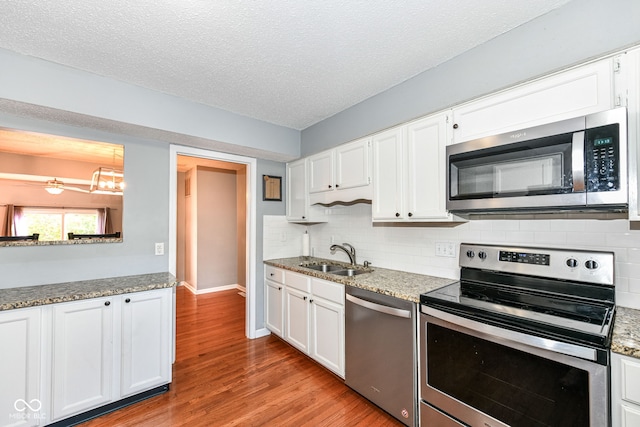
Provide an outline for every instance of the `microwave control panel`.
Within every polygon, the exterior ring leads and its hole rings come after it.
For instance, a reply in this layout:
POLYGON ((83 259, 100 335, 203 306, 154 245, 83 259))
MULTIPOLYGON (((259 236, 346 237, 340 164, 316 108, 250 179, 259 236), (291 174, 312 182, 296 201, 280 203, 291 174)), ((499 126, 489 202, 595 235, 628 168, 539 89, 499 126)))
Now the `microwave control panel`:
POLYGON ((586 159, 586 183, 588 192, 598 192, 615 191, 620 189, 620 152, 618 135, 619 133, 619 126, 615 124, 589 129, 586 132, 585 155, 586 159))

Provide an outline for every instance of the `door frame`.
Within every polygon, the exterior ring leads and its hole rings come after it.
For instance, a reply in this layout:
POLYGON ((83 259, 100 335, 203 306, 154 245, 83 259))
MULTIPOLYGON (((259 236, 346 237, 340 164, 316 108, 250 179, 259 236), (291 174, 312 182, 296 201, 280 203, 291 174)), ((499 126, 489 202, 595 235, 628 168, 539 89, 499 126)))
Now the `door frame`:
POLYGON ((170 163, 169 167, 170 177, 169 190, 170 194, 169 207, 169 249, 168 254, 169 272, 175 276, 177 259, 177 159, 179 155, 215 160, 246 165, 246 205, 247 209, 246 224, 246 312, 245 335, 251 339, 258 337, 256 325, 256 222, 257 196, 257 160, 253 158, 224 153, 204 149, 170 144, 170 163))

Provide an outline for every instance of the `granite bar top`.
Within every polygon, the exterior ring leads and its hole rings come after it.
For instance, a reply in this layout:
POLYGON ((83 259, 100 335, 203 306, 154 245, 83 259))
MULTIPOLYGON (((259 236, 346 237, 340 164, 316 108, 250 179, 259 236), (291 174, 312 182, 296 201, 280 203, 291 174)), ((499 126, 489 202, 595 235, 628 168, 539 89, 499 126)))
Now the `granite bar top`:
MULTIPOLYGON (((326 259, 311 257, 294 257, 268 260, 264 260, 264 264, 343 284, 348 286, 352 286, 382 294, 387 295, 414 302, 419 303, 420 294, 445 286, 456 281, 455 280, 388 269, 372 266, 368 268, 371 272, 350 277, 321 272, 300 266, 300 264, 318 264, 323 263, 341 265, 347 268, 349 264, 326 259)), ((366 269, 362 266, 357 266, 358 269, 366 269)))
POLYGON ((0 289, 0 311, 87 299, 173 287, 177 285, 175 277, 169 273, 152 273, 147 274, 99 279, 33 286, 4 289, 0 289))
POLYGON ((640 310, 623 307, 617 307, 611 347, 611 351, 620 354, 631 357, 640 358, 640 310))

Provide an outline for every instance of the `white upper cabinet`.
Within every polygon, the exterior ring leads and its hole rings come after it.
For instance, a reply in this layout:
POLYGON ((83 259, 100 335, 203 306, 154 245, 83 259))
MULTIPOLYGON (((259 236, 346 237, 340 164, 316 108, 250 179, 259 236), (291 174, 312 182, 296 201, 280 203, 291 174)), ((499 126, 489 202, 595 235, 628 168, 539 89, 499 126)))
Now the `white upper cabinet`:
POLYGON ((457 143, 486 136, 499 134, 614 108, 619 102, 614 90, 614 68, 618 68, 616 60, 609 58, 536 80, 460 106, 453 109, 453 142, 457 143))
POLYGON ((327 219, 320 208, 311 206, 309 201, 308 180, 307 170, 308 158, 304 158, 287 164, 286 181, 286 219, 291 222, 302 223, 323 222, 327 219))
POLYGON ((640 180, 638 180, 638 174, 640 170, 640 151, 639 147, 640 143, 640 49, 634 49, 624 56, 624 81, 626 85, 627 91, 628 131, 629 186, 629 219, 633 221, 640 221, 640 201, 638 195, 640 191, 640 180))
POLYGON ((336 202, 348 202, 361 199, 371 200, 371 156, 370 149, 371 143, 369 137, 341 145, 331 150, 325 151, 308 157, 310 204, 328 204, 336 202))
POLYGON ((440 113, 385 131, 373 137, 373 158, 374 194, 372 202, 372 221, 389 222, 405 221, 424 222, 452 221, 456 219, 446 211, 446 164, 445 151, 448 140, 448 113, 440 113))

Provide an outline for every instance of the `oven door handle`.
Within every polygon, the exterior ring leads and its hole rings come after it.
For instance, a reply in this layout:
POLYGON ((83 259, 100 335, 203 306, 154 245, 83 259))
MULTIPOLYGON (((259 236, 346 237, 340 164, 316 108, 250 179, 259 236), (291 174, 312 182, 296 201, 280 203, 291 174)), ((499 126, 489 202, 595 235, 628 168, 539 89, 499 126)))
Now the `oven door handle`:
POLYGON ((467 329, 488 337, 494 337, 504 341, 509 341, 537 348, 581 358, 593 361, 597 361, 597 353, 595 349, 535 336, 487 324, 442 311, 431 307, 421 306, 421 312, 425 314, 441 320, 467 329))
POLYGON ((411 313, 410 311, 387 306, 371 302, 348 294, 345 295, 347 300, 353 303, 361 306, 368 309, 398 317, 407 318, 411 318, 411 313))
POLYGON ((575 193, 585 191, 585 160, 584 156, 585 136, 584 130, 579 132, 574 132, 572 136, 571 160, 572 164, 572 169, 573 191, 575 193))

